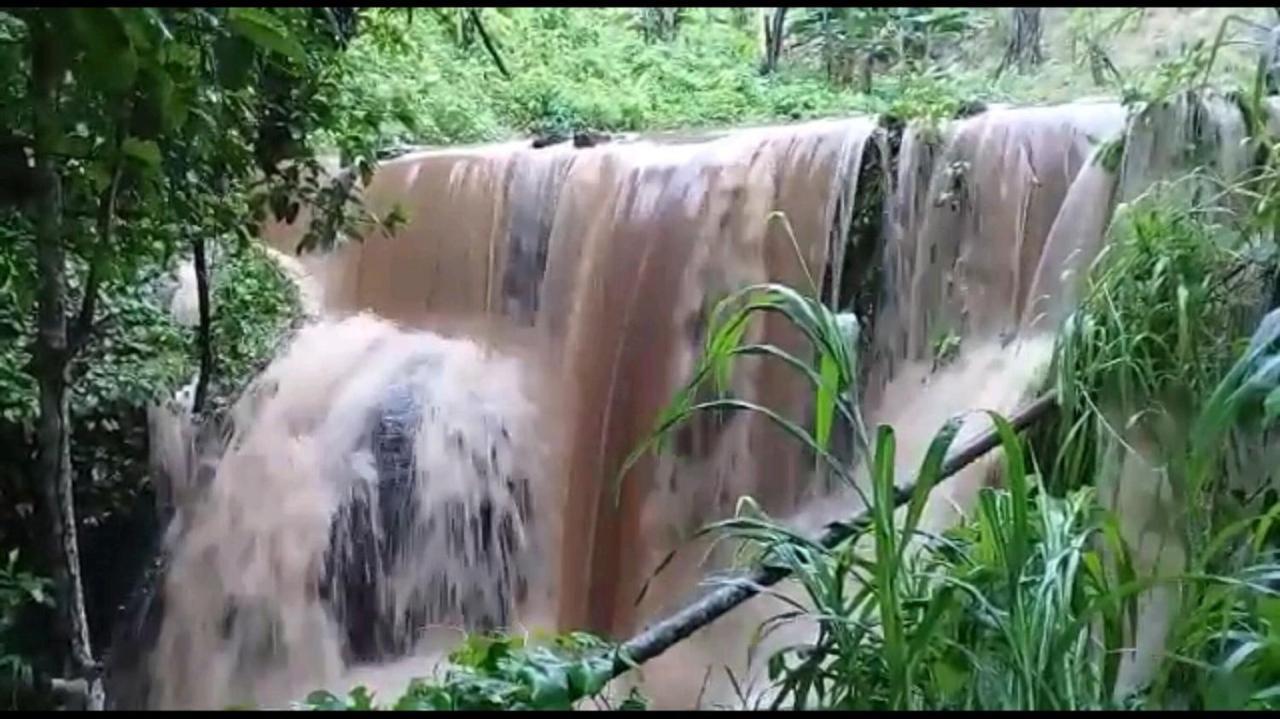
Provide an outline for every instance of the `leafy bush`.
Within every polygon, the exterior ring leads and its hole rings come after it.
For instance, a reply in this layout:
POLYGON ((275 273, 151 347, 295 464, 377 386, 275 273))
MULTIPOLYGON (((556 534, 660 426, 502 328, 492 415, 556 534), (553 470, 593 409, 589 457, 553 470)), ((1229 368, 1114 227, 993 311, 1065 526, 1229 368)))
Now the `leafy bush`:
POLYGON ((23 612, 33 605, 51 606, 52 602, 49 580, 34 575, 18 567, 19 550, 13 548, 8 554, 6 562, 0 566, 0 671, 13 686, 30 685, 32 678, 32 668, 21 646, 22 640, 15 635, 21 626, 23 612))
MULTIPOLYGON (((570 710, 583 700, 599 696, 612 675, 614 653, 606 643, 587 634, 576 633, 554 639, 551 645, 527 645, 522 638, 472 635, 449 656, 451 664, 439 684, 416 678, 404 694, 389 709, 401 710, 570 710)), ((345 699, 326 691, 313 692, 303 704, 303 708, 322 710, 366 710, 376 708, 374 696, 364 687, 355 687, 345 699)), ((643 709, 646 703, 634 691, 618 708, 623 709, 643 709)))
POLYGON ((296 320, 301 310, 297 287, 265 250, 255 242, 233 242, 212 270, 214 274, 211 301, 214 311, 211 330, 217 362, 213 397, 228 402, 270 358, 277 348, 277 343, 290 324, 296 320))

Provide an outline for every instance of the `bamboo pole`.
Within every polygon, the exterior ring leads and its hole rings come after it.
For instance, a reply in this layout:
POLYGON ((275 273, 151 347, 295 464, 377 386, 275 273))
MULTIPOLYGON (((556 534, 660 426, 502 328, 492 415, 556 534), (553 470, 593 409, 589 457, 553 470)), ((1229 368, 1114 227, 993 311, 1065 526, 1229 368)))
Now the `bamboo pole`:
MULTIPOLYGON (((672 615, 650 626, 620 646, 612 668, 612 677, 616 677, 634 667, 660 655, 672 646, 769 587, 786 578, 791 573, 783 567, 760 567, 746 575, 710 592, 672 615)), ((949 455, 943 466, 940 479, 946 479, 980 458, 1000 444, 999 434, 994 427, 949 455)), ((1050 391, 1014 414, 1008 421, 1014 430, 1020 432, 1048 415, 1056 406, 1056 394, 1050 391)), ((833 548, 855 534, 870 521, 869 508, 863 508, 849 521, 830 525, 818 540, 823 547, 833 548)), ((893 501, 899 507, 910 499, 912 486, 898 488, 893 501)))

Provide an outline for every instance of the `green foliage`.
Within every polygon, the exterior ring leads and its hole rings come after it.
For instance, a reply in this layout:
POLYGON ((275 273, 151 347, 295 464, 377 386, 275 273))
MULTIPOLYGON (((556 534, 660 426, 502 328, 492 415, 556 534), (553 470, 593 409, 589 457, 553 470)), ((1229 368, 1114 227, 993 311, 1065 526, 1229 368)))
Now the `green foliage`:
MULTIPOLYGON (((1247 78, 1238 73, 1219 72, 1224 46, 1236 44, 1257 45, 1251 41, 1232 40, 1227 34, 1230 27, 1241 25, 1266 32, 1267 28, 1234 14, 1223 17, 1211 42, 1203 37, 1181 48, 1172 56, 1146 66, 1122 72, 1111 62, 1101 44, 1106 36, 1114 36, 1132 22, 1135 29, 1143 16, 1142 8, 1127 8, 1108 22, 1101 22, 1093 13, 1085 13, 1080 16, 1095 18, 1085 22, 1086 51, 1096 85, 1111 83, 1119 91, 1122 103, 1138 114, 1147 107, 1165 102, 1177 94, 1195 90, 1202 91, 1208 88, 1211 79, 1216 75, 1220 85, 1234 87, 1247 78)), ((1258 47, 1257 53, 1259 58, 1253 71, 1254 113, 1258 112, 1267 68, 1266 52, 1258 47)), ((1255 124, 1250 134, 1257 140, 1261 129, 1255 124)))
POLYGON ((1155 682, 1135 696, 1116 696, 1119 662, 1137 627, 1138 595, 1158 582, 1138 574, 1119 532, 1117 520, 1101 510, 1088 486, 1059 499, 1037 490, 1036 478, 1028 472, 1019 441, 998 416, 992 416, 1001 432, 1006 489, 980 489, 976 516, 939 536, 919 531, 917 522, 928 492, 939 483, 941 460, 958 427, 953 419, 935 438, 916 478, 911 503, 901 519, 893 511, 893 430, 881 427, 872 461, 875 504, 852 541, 831 549, 817 544, 768 519, 740 517, 717 526, 762 547, 769 561, 787 567, 803 588, 809 605, 771 618, 760 628, 756 642, 789 622, 807 620, 819 625, 815 640, 779 649, 768 661, 769 676, 778 690, 772 707, 835 709, 1093 709, 1144 706, 1155 708, 1275 708, 1280 667, 1275 610, 1278 594, 1268 585, 1278 570, 1270 544, 1277 508, 1224 527, 1194 557, 1186 573, 1158 581, 1178 584, 1182 598, 1167 645, 1176 649, 1160 660, 1155 682))
POLYGON ((962 342, 962 338, 954 332, 947 330, 939 330, 931 344, 933 370, 945 366, 955 359, 959 352, 962 342))
MULTIPOLYGON (((87 526, 96 526, 113 514, 127 509, 147 486, 147 448, 144 408, 168 396, 191 379, 196 370, 194 331, 178 326, 163 305, 163 275, 154 267, 142 281, 104 286, 99 309, 103 317, 99 334, 72 366, 72 409, 73 464, 86 478, 77 488, 81 521, 87 526)), ((277 339, 299 312, 295 287, 257 244, 230 244, 213 275, 214 341, 219 350, 219 370, 211 395, 216 402, 227 402, 272 353, 277 339)), ((30 437, 36 416, 36 390, 25 369, 30 357, 25 341, 0 343, 0 431, 22 440, 0 452, 0 463, 22 474, 31 471, 30 437)), ((30 314, 19 313, 20 304, 0 304, 0 323, 15 340, 32 335, 30 314)), ((0 262, 24 268, 16 277, 30 278, 33 266, 23 244, 0 247, 0 262)), ((11 486, 4 494, 14 497, 24 495, 11 486)), ((4 485, 16 482, 16 477, 6 475, 4 485)))
POLYGON ((1139 108, 1164 101, 1178 93, 1194 87, 1210 69, 1215 51, 1213 47, 1200 41, 1178 54, 1149 68, 1144 68, 1119 79, 1122 103, 1139 108))
MULTIPOLYGON (((1091 478, 1101 453, 1123 441, 1110 411, 1122 413, 1124 426, 1140 419, 1146 424, 1182 426, 1197 412, 1235 356, 1234 339, 1259 298, 1247 256, 1240 254, 1244 244, 1237 231, 1201 206, 1189 203, 1179 184, 1158 186, 1152 193, 1117 211, 1108 245, 1092 265, 1083 300, 1060 331, 1056 357, 1056 384, 1060 397, 1062 434, 1053 477, 1066 482, 1091 478), (1101 398, 1108 407, 1096 406, 1101 398)), ((1159 432, 1167 451, 1178 451, 1179 435, 1173 430, 1159 432)))
POLYGON ((901 69, 901 65, 917 65, 926 60, 939 43, 951 43, 977 30, 980 24, 979 16, 970 8, 858 7, 802 8, 790 28, 800 44, 815 44, 830 79, 845 83, 851 80, 850 69, 859 62, 868 63, 868 74, 872 63, 884 68, 901 69))
POLYGON ((930 67, 922 70, 904 72, 884 79, 872 92, 873 103, 871 107, 892 118, 903 120, 920 120, 935 126, 954 117, 965 104, 975 99, 997 100, 1002 97, 1001 93, 984 89, 979 85, 981 81, 971 75, 949 71, 936 67, 930 67))
POLYGON ((17 213, 7 213, 0 222, 0 422, 28 426, 36 411, 35 381, 25 370, 30 355, 22 340, 30 335, 30 309, 33 298, 34 287, 31 281, 31 271, 34 267, 34 254, 28 243, 18 241, 26 228, 17 213))
POLYGON ((1067 23, 1070 36, 1070 52, 1075 67, 1088 66, 1095 86, 1119 78, 1119 72, 1109 57, 1109 43, 1121 32, 1127 29, 1136 29, 1144 16, 1145 8, 1074 8, 1069 12, 1067 23))
MULTIPOLYGON (((146 484, 146 430, 144 408, 188 381, 192 370, 190 343, 187 333, 174 324, 158 300, 160 278, 156 269, 130 283, 106 283, 99 304, 100 322, 97 336, 71 366, 72 463, 86 478, 77 488, 81 521, 87 526, 97 526, 109 516, 130 506, 146 484)), ((23 480, 34 472, 33 434, 37 408, 36 387, 27 370, 30 359, 30 339, 34 333, 30 308, 34 262, 26 242, 0 245, 0 263, 15 268, 8 287, 13 302, 0 303, 0 323, 8 340, 0 344, 0 434, 9 439, 0 452, 0 465, 6 469, 0 483, 0 493, 12 502, 0 512, 0 535, 6 540, 21 533, 16 530, 28 518, 35 489, 23 480)), ((84 278, 83 267, 76 275, 84 278)))
POLYGON ((1188 460, 1191 487, 1187 500, 1199 510, 1192 515, 1211 523, 1202 536, 1191 534, 1195 550, 1187 574, 1212 580, 1190 584, 1183 589, 1182 606, 1169 634, 1169 646, 1178 648, 1177 654, 1165 663, 1152 686, 1151 695, 1160 705, 1205 709, 1280 708, 1280 696, 1274 689, 1280 682, 1280 597, 1274 580, 1280 573, 1275 522, 1280 513, 1274 490, 1241 502, 1229 502, 1223 475, 1225 461, 1240 438, 1234 431, 1250 425, 1273 428, 1275 399, 1280 393, 1280 310, 1274 310, 1262 320, 1241 357, 1212 392, 1196 420, 1188 460))
MULTIPOLYGON (((989 82, 970 72, 907 66, 878 80, 872 94, 861 94, 829 81, 818 61, 800 51, 776 73, 763 78, 758 71, 758 26, 740 23, 734 9, 688 8, 679 13, 678 32, 658 43, 653 35, 630 8, 536 9, 483 9, 481 15, 511 74, 504 78, 479 42, 467 39, 457 10, 405 14, 391 11, 371 12, 361 36, 355 41, 335 99, 345 117, 379 116, 378 136, 384 144, 475 142, 502 139, 515 134, 566 134, 576 130, 633 131, 702 127, 779 120, 794 120, 891 108, 907 119, 922 114, 949 116, 963 100, 994 98, 989 82)), ((889 23, 914 37, 929 28, 933 38, 954 38, 953 12, 935 8, 922 19, 914 8, 889 23)), ((878 9, 847 8, 840 11, 874 11, 878 9)))
MULTIPOLYGON (((396 710, 571 710, 583 700, 599 697, 612 675, 613 652, 610 646, 589 634, 575 633, 553 639, 551 645, 527 645, 523 638, 473 635, 450 655, 450 665, 438 684, 416 678, 401 698, 388 708, 396 710)), ((319 710, 376 710, 375 698, 365 687, 355 687, 345 699, 326 691, 313 692, 301 707, 319 710)), ((644 709, 643 698, 633 692, 619 709, 644 709)))
POLYGON ((15 685, 31 683, 32 667, 14 645, 15 634, 21 627, 22 612, 32 605, 52 605, 49 581, 18 567, 19 551, 14 549, 9 551, 6 562, 0 566, 0 674, 6 675, 5 679, 15 685))
POLYGON ((657 450, 671 433, 699 412, 743 411, 761 414, 800 443, 815 457, 815 467, 855 487, 849 465, 833 455, 833 432, 838 426, 850 433, 840 446, 866 447, 866 440, 856 403, 857 357, 857 320, 851 315, 834 314, 816 297, 817 289, 810 279, 813 295, 806 295, 783 285, 770 283, 749 286, 721 300, 710 314, 705 345, 692 377, 660 415, 653 433, 626 459, 618 475, 618 484, 645 453, 657 450), (751 355, 782 362, 804 377, 814 392, 813 423, 807 429, 770 408, 748 401, 728 396, 735 361, 751 355), (804 334, 811 347, 812 357, 800 357, 772 344, 744 343, 748 323, 754 316, 773 312, 786 318, 804 334))
POLYGON ((213 279, 212 304, 215 311, 212 327, 213 344, 217 348, 218 368, 212 395, 224 401, 234 400, 234 396, 274 353, 279 339, 299 315, 300 308, 297 288, 262 247, 255 243, 232 243, 227 254, 218 259, 213 279))
POLYGON ((869 520, 852 540, 832 549, 806 541, 767 519, 737 520, 721 525, 736 535, 766 545, 770 559, 791 569, 810 603, 802 612, 784 613, 762 625, 759 639, 789 622, 807 619, 818 623, 816 639, 780 650, 768 659, 769 676, 779 690, 773 707, 848 709, 1098 708, 1108 706, 1115 681, 1122 622, 1133 606, 1131 598, 1117 602, 1125 568, 1107 570, 1105 556, 1125 556, 1114 529, 1096 510, 1089 489, 1063 500, 1041 495, 1027 470, 1019 441, 1002 418, 991 415, 1001 433, 1007 489, 982 489, 975 519, 937 536, 919 531, 919 521, 929 492, 941 479, 942 461, 960 425, 957 417, 937 434, 916 477, 907 513, 896 517, 891 498, 895 487, 893 430, 880 427, 872 464, 874 503, 869 520), (1106 629, 1100 640, 1089 635, 1095 621, 1106 629))

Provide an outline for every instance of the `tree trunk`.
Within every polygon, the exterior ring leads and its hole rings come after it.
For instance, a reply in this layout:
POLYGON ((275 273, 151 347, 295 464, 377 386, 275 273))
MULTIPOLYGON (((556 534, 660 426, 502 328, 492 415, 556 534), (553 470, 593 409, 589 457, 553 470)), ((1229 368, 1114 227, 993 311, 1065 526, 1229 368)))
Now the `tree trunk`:
POLYGON ((38 18, 31 23, 33 131, 37 196, 34 206, 37 267, 37 328, 32 367, 39 393, 39 414, 37 426, 38 476, 48 524, 50 548, 59 609, 60 628, 70 643, 71 670, 89 683, 88 709, 102 709, 103 695, 96 663, 93 659, 81 578, 70 459, 67 384, 67 370, 71 354, 68 339, 66 257, 62 234, 62 201, 60 179, 54 158, 62 141, 57 106, 57 90, 62 71, 57 61, 59 37, 38 18))
POLYGON ((1013 9, 1011 34, 1008 45, 996 74, 1000 75, 1008 68, 1016 66, 1018 73, 1024 73, 1031 67, 1039 65, 1044 59, 1041 45, 1043 32, 1041 21, 1041 7, 1019 7, 1013 9))
POLYGON ((765 54, 760 73, 767 75, 775 72, 781 55, 786 12, 788 8, 781 7, 775 9, 773 13, 765 17, 764 21, 765 39, 765 54))
POLYGON ((192 406, 192 415, 196 416, 201 412, 206 401, 209 386, 214 370, 214 358, 211 331, 211 316, 209 282, 209 271, 206 253, 206 244, 203 236, 197 235, 192 241, 194 270, 196 278, 199 319, 198 332, 198 345, 200 357, 199 373, 192 406))
POLYGON ((830 18, 831 8, 824 7, 821 9, 822 17, 823 51, 824 63, 827 79, 829 83, 833 81, 834 73, 834 63, 833 56, 834 52, 830 18))
POLYGON ((862 93, 867 94, 872 91, 873 77, 874 55, 872 52, 867 52, 861 57, 859 70, 860 78, 860 89, 862 93))

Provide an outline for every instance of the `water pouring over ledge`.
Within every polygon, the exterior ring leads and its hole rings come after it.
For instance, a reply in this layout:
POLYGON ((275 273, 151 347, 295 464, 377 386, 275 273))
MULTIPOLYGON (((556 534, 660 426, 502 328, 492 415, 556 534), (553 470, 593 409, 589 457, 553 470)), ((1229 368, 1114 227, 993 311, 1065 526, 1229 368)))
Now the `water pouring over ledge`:
MULTIPOLYGON (((615 506, 609 482, 693 364, 702 340, 704 310, 733 289, 767 279, 807 288, 810 274, 832 304, 859 312, 872 329, 865 402, 868 417, 928 437, 943 417, 981 402, 1007 412, 1035 379, 1009 377, 1021 319, 1035 300, 1070 296, 1070 283, 1041 292, 1063 243, 1074 244, 1070 257, 1097 252, 1105 222, 1063 211, 1068 200, 1110 208, 1114 188, 1092 176, 1091 154, 1125 127, 1120 107, 1090 103, 1057 108, 999 109, 954 124, 935 136, 916 127, 894 138, 864 118, 735 131, 675 145, 643 140, 582 149, 509 145, 421 152, 386 163, 366 195, 376 210, 400 201, 411 219, 395 238, 373 236, 324 256, 301 258, 332 322, 314 327, 284 356, 310 360, 316 386, 243 406, 245 438, 280 426, 252 418, 275 412, 304 418, 325 467, 279 466, 286 454, 316 462, 315 451, 284 451, 285 437, 261 442, 270 451, 228 453, 256 465, 246 470, 224 459, 209 491, 241 506, 278 507, 321 486, 390 488, 407 473, 429 494, 436 462, 447 461, 448 431, 420 421, 432 374, 390 357, 406 347, 443 342, 482 368, 467 380, 497 408, 504 397, 527 409, 518 441, 543 445, 539 489, 516 516, 545 532, 540 550, 507 555, 522 566, 484 574, 482 558, 471 556, 474 578, 499 587, 510 574, 536 576, 546 583, 545 612, 500 599, 491 619, 500 623, 542 623, 621 637, 685 598, 705 571, 696 548, 666 571, 638 606, 634 598, 659 561, 703 523, 730 513, 738 497, 750 494, 775 515, 814 515, 810 460, 770 425, 747 415, 707 420, 680 435, 672 452, 638 466, 615 506), (356 416, 413 437, 409 473, 395 448, 359 465, 365 431, 356 416), (937 371, 931 345, 943 332, 960 340, 954 371, 937 371), (346 334, 361 326, 384 340, 361 345, 346 334), (365 318, 338 320, 364 311, 400 323, 400 330, 365 318), (276 479, 226 481, 237 473, 276 479), (328 358, 366 348, 345 363, 328 358), (938 413, 933 424, 911 406, 938 413)), ((216 655, 224 671, 200 676, 205 689, 193 695, 178 662, 155 661, 156 706, 215 706, 230 703, 287 701, 373 656, 405 655, 404 631, 379 629, 390 643, 360 650, 339 603, 319 596, 323 568, 335 552, 335 517, 359 516, 330 495, 311 509, 307 542, 259 541, 279 531, 277 512, 268 512, 257 529, 223 526, 194 554, 234 575, 243 567, 234 551, 254 553, 273 568, 289 553, 307 570, 269 592, 252 582, 238 590, 260 601, 259 618, 222 630, 218 599, 188 603, 192 583, 182 581, 182 552, 200 544, 183 535, 164 594, 168 610, 159 643, 198 666, 216 655), (212 643, 199 649, 189 637, 202 626, 212 643), (288 628, 295 621, 313 621, 314 633, 288 628), (239 551, 219 531, 250 543, 239 551), (265 649, 246 639, 267 636, 265 649)), ((726 623, 705 631, 649 671, 673 698, 703 673, 684 662, 746 654, 726 623)), ((803 423, 810 414, 800 384, 780 367, 744 363, 731 389, 803 423)), ((396 599, 442 582, 415 570, 386 584, 409 589, 364 591, 392 609, 372 614, 420 625, 426 601, 396 599)), ((801 339, 781 323, 764 322, 754 338, 798 351, 801 339)), ((981 468, 951 482, 958 503, 982 480, 981 468)), ((297 228, 273 228, 268 241, 290 251, 297 228)), ((213 517, 213 499, 192 506, 191 517, 213 517)), ((443 473, 476 481, 483 472, 463 467, 443 473)), ((394 528, 395 511, 363 513, 394 528)), ((479 445, 489 436, 482 420, 467 441, 479 445)), ((815 509, 839 512, 840 503, 825 502, 815 509)))

